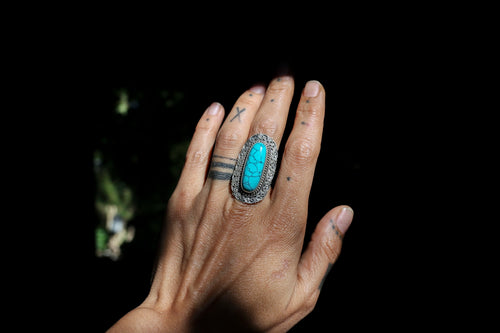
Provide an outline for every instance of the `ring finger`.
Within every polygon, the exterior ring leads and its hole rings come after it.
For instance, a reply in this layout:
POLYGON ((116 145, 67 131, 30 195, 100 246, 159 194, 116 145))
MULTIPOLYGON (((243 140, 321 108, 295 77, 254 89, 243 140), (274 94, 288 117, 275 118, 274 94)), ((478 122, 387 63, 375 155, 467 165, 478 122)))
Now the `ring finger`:
POLYGON ((281 141, 286 123, 288 112, 293 95, 294 82, 291 77, 285 76, 276 78, 270 83, 259 109, 254 118, 248 134, 248 139, 240 153, 238 159, 231 182, 231 190, 236 200, 248 204, 253 204, 266 199, 275 170, 278 154, 277 150, 281 141))
POLYGON ((228 184, 231 178, 239 152, 247 139, 248 133, 253 119, 264 97, 265 91, 265 86, 258 85, 251 88, 239 97, 226 119, 217 136, 207 179, 207 184, 212 188, 224 188, 229 189, 228 184))

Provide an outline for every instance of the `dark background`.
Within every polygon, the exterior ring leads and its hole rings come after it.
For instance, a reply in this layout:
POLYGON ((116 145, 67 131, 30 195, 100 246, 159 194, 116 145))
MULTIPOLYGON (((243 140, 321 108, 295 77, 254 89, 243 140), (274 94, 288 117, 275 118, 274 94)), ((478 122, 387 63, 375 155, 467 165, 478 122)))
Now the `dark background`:
POLYGON ((7 304, 27 315, 16 324, 51 328, 58 326, 71 331, 102 332, 147 296, 156 254, 159 228, 162 222, 165 204, 178 177, 179 142, 189 140, 199 116, 214 100, 222 103, 228 111, 240 93, 256 82, 267 83, 278 72, 288 69, 296 81, 296 97, 308 79, 321 80, 328 94, 322 149, 310 198, 306 243, 318 219, 335 205, 348 204, 355 209, 355 218, 346 236, 342 252, 327 279, 315 310, 295 327, 293 332, 380 330, 436 327, 462 323, 475 304, 462 301, 470 281, 455 282, 471 267, 476 258, 467 258, 471 238, 482 241, 473 217, 463 225, 456 224, 463 213, 485 205, 457 207, 449 192, 465 201, 463 178, 470 172, 467 162, 480 166, 474 177, 482 173, 483 165, 472 139, 485 128, 473 87, 483 82, 471 73, 493 73, 484 60, 482 45, 492 45, 475 26, 468 8, 426 6, 401 8, 353 4, 352 10, 299 2, 293 17, 286 12, 289 7, 272 8, 255 6, 228 12, 225 7, 206 13, 199 7, 140 12, 133 6, 126 7, 127 13, 90 6, 58 15, 56 20, 34 11, 40 22, 25 26, 24 39, 16 35, 23 22, 11 26, 7 32, 15 47, 5 47, 5 67, 15 75, 3 77, 4 86, 20 92, 11 96, 15 103, 10 114, 20 118, 18 122, 3 121, 6 138, 5 165, 12 165, 21 175, 5 172, 6 181, 14 181, 16 189, 10 196, 20 207, 5 205, 10 216, 4 224, 18 227, 17 233, 5 233, 6 240, 16 240, 6 253, 19 267, 4 274, 21 282, 19 304, 7 304), (132 187, 137 212, 130 222, 137 229, 134 241, 123 246, 123 257, 117 262, 95 256, 95 229, 99 222, 95 208, 96 184, 93 159, 95 151, 100 149, 115 175, 132 187), (119 90, 125 90, 137 103, 125 117, 115 113, 119 90), (457 274, 443 274, 453 261, 460 261, 457 274), (15 143, 27 140, 27 149, 17 149, 15 143), (178 95, 172 107, 166 108, 166 101, 178 95), (449 155, 458 156, 452 163, 447 162, 449 155), (19 180, 27 180, 27 186, 18 186, 19 180), (465 309, 466 315, 448 309, 465 309), (9 254, 23 254, 21 261, 9 254), (241 14, 253 8, 248 18, 241 14), (33 213, 31 220, 23 214, 33 213))
MULTIPOLYGON (((94 258, 94 273, 90 279, 97 301, 92 309, 97 327, 104 329, 143 300, 148 290, 158 242, 158 227, 163 219, 163 210, 146 208, 154 205, 146 200, 166 203, 177 173, 171 171, 169 148, 190 136, 201 114, 212 101, 220 101, 228 111, 240 93, 256 82, 268 83, 275 75, 288 71, 296 79, 296 98, 308 79, 315 79, 321 81, 327 92, 327 113, 321 154, 310 199, 310 211, 306 239, 306 243, 317 222, 330 208, 342 204, 349 204, 356 212, 352 228, 346 237, 342 255, 330 274, 315 311, 292 331, 306 331, 319 321, 341 318, 354 311, 360 311, 366 302, 364 290, 370 286, 369 272, 361 268, 372 254, 359 248, 367 237, 363 209, 363 143, 362 133, 365 96, 359 96, 368 78, 361 78, 350 68, 334 66, 324 61, 339 62, 334 58, 319 54, 317 63, 313 53, 303 60, 277 56, 255 62, 246 57, 239 61, 234 59, 238 53, 229 51, 218 59, 206 60, 195 58, 186 60, 176 59, 162 69, 152 68, 146 63, 134 69, 134 73, 121 73, 124 77, 112 78, 108 84, 102 86, 102 101, 97 103, 102 111, 95 114, 96 135, 94 144, 104 152, 105 158, 114 159, 115 170, 133 187, 138 209, 137 215, 130 223, 136 227, 136 240, 124 246, 123 256, 117 263, 104 258, 94 258), (132 98, 137 97, 139 105, 124 117, 113 112, 117 98, 115 92, 119 89, 127 89, 132 98), (172 108, 168 109, 162 105, 161 91, 182 94, 182 99, 172 108), (130 162, 130 155, 138 156, 139 163, 130 162), (102 144, 102 138, 107 138, 106 144, 102 144)), ((294 98, 287 131, 289 131, 298 99, 294 98)))
MULTIPOLYGON (((386 130, 392 126, 382 125, 401 105, 401 101, 407 97, 409 87, 401 77, 414 75, 419 69, 410 65, 404 49, 399 49, 397 58, 393 52, 383 52, 384 47, 379 43, 333 40, 328 48, 313 39, 292 45, 267 44, 260 49, 254 45, 200 44, 195 48, 179 51, 180 46, 157 53, 145 43, 133 45, 121 52, 91 52, 75 73, 82 78, 77 95, 85 101, 76 108, 85 116, 68 118, 67 130, 75 149, 64 158, 64 165, 70 170, 66 178, 78 205, 71 208, 73 221, 67 230, 69 241, 60 243, 73 249, 73 256, 60 262, 69 271, 57 281, 67 293, 65 319, 94 331, 103 331, 144 300, 149 289, 166 202, 176 182, 181 165, 175 164, 172 149, 178 143, 189 139, 202 112, 214 101, 221 102, 228 111, 239 95, 256 82, 267 83, 276 75, 286 72, 295 77, 296 91, 289 118, 286 133, 290 131, 299 94, 308 79, 320 80, 327 92, 325 125, 321 152, 309 201, 309 216, 305 239, 306 243, 320 218, 330 209, 341 204, 351 205, 355 212, 354 220, 345 238, 341 256, 327 278, 315 310, 295 327, 291 332, 307 332, 319 327, 325 330, 366 328, 366 323, 381 328, 393 325, 393 317, 409 315, 403 299, 411 291, 404 281, 410 273, 400 265, 408 258, 383 241, 397 232, 387 226, 390 207, 395 195, 383 178, 404 161, 391 157, 399 150, 393 145, 399 131, 404 130, 405 122, 400 123, 397 132, 386 130), (95 150, 100 150, 118 178, 127 183, 134 192, 136 214, 130 222, 136 229, 135 240, 123 246, 123 257, 117 261, 95 257, 94 231, 99 221, 94 205, 96 190, 93 160, 95 150), (137 102, 126 116, 118 115, 115 111, 119 90, 126 90, 130 98, 137 102), (166 107, 166 100, 179 96, 171 107, 166 107)), ((407 115, 416 108, 412 101, 406 103, 407 115)), ((399 237, 397 243, 404 243, 404 232, 399 237)))
POLYGON ((189 140, 199 115, 215 100, 229 109, 241 92, 256 82, 266 83, 285 67, 296 77, 296 96, 308 79, 321 80, 328 94, 322 149, 311 194, 306 243, 319 217, 337 204, 350 204, 355 210, 354 221, 345 238, 342 252, 326 281, 315 310, 295 327, 294 332, 379 330, 406 331, 410 328, 448 327, 469 321, 475 329, 481 321, 470 315, 483 301, 470 302, 467 295, 490 295, 477 261, 493 250, 474 252, 473 241, 491 246, 496 243, 485 239, 491 218, 481 220, 477 215, 492 205, 480 195, 493 179, 486 171, 493 166, 495 122, 490 120, 494 79, 492 25, 487 9, 458 4, 398 5, 298 2, 263 6, 255 3, 205 4, 165 2, 161 8, 139 8, 138 4, 57 6, 25 6, 9 13, 3 41, 2 104, 4 186, 4 203, 5 287, 15 296, 5 304, 16 312, 14 325, 67 331, 102 332, 143 300, 149 289, 164 208, 179 173, 179 143, 189 140), (100 222, 94 205, 97 189, 93 164, 95 150, 100 150, 116 176, 133 189, 136 214, 130 222, 137 229, 134 241, 124 246, 122 259, 116 262, 95 256, 95 228, 100 222), (125 117, 114 112, 121 89, 138 103, 125 117), (477 284, 469 280, 469 274, 481 278, 477 284), (166 109, 166 102, 176 96, 173 106, 166 109))

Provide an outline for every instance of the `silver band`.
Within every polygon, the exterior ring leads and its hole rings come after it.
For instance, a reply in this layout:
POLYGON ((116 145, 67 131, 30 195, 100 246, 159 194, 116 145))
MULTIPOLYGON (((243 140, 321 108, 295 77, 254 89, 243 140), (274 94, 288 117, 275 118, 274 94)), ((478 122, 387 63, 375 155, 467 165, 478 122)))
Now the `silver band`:
POLYGON ((276 144, 272 138, 264 134, 259 134, 254 135, 248 139, 241 150, 232 176, 231 185, 231 189, 234 197, 239 201, 248 204, 253 204, 263 200, 270 188, 273 180, 276 168, 278 156, 278 150, 276 144), (257 143, 263 143, 266 147, 266 156, 259 182, 255 189, 251 191, 248 191, 244 188, 242 183, 244 170, 248 160, 248 157, 252 148, 257 143))

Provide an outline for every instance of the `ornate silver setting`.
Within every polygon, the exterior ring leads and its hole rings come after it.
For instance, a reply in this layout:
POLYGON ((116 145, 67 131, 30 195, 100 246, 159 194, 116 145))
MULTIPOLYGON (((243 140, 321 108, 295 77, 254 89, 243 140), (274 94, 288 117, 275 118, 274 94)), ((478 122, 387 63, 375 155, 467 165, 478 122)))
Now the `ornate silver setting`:
POLYGON ((239 201, 248 204, 252 204, 257 203, 263 200, 270 188, 273 180, 276 168, 278 156, 278 150, 276 144, 272 138, 264 134, 259 133, 254 135, 248 139, 241 150, 232 176, 231 185, 231 189, 234 197, 239 201), (242 188, 242 175, 249 154, 252 147, 258 142, 263 143, 266 147, 266 161, 262 173, 259 184, 253 192, 248 192, 242 188))

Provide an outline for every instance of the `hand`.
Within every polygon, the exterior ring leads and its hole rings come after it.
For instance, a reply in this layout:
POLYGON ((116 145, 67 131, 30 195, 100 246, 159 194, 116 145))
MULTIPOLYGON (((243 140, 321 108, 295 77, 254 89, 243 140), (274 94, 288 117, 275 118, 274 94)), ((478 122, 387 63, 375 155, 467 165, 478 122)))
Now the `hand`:
POLYGON ((265 133, 280 146, 294 89, 292 77, 284 76, 273 79, 267 89, 263 86, 255 86, 241 95, 228 115, 223 125, 224 111, 220 104, 214 103, 207 109, 199 121, 187 152, 185 164, 177 186, 168 203, 165 229, 157 267, 150 293, 141 305, 126 315, 111 328, 110 332, 133 332, 138 331, 159 332, 210 331, 260 331, 285 332, 314 309, 326 275, 339 255, 343 236, 352 220, 353 210, 347 206, 338 206, 327 213, 318 223, 306 250, 302 252, 307 216, 309 194, 320 148, 325 108, 325 91, 318 81, 309 81, 302 92, 292 131, 286 143, 279 171, 275 176, 275 185, 261 202, 254 204, 241 203, 232 196, 230 185, 231 174, 241 149, 249 137, 257 133, 265 133))

